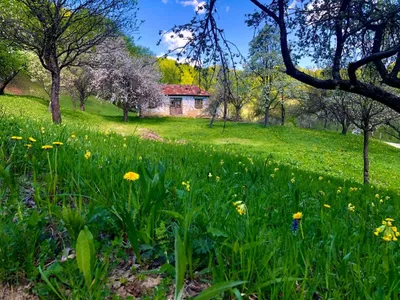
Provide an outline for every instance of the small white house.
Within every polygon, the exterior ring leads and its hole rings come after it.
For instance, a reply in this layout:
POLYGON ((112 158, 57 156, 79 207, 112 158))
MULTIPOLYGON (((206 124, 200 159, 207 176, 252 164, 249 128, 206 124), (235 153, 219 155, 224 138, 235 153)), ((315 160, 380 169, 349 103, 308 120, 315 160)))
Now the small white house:
POLYGON ((201 89, 197 86, 193 85, 166 84, 162 86, 162 91, 164 95, 164 99, 163 104, 157 107, 147 109, 144 114, 148 116, 156 115, 159 116, 176 116, 195 117, 208 115, 206 112, 206 108, 208 107, 210 94, 208 92, 201 89))

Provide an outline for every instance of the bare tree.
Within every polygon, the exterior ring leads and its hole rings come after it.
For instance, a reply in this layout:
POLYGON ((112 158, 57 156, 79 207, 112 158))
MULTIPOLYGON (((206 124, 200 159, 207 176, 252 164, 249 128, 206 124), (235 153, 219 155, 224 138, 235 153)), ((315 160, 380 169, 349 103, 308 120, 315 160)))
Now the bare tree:
POLYGON ((398 115, 392 110, 383 105, 365 97, 356 95, 353 95, 351 99, 350 104, 351 109, 347 110, 347 113, 349 113, 349 117, 355 126, 363 131, 363 153, 364 169, 363 173, 364 183, 368 185, 370 181, 369 174, 369 169, 370 165, 369 158, 369 138, 371 134, 377 127, 386 123, 398 117, 398 115))
POLYGON ((154 108, 162 103, 163 99, 159 83, 161 76, 159 72, 155 69, 153 63, 154 59, 150 57, 132 57, 127 50, 125 42, 121 39, 108 39, 97 47, 97 52, 95 56, 95 68, 92 69, 93 83, 95 89, 101 97, 115 104, 123 109, 123 121, 128 122, 128 112, 134 110, 141 116, 144 111, 149 108, 154 108))
POLYGON ((93 92, 93 83, 92 85, 93 78, 88 66, 76 68, 68 68, 69 76, 65 76, 64 83, 63 85, 71 96, 75 108, 77 100, 78 102, 79 100, 80 110, 85 111, 85 103, 88 98, 93 92))
MULTIPOLYGON (((320 89, 331 90, 337 89, 371 98, 400 112, 400 96, 384 87, 389 86, 396 89, 400 89, 400 80, 398 76, 400 69, 400 3, 391 1, 359 0, 334 0, 318 1, 312 0, 298 1, 276 0, 266 5, 257 0, 248 0, 259 9, 253 14, 248 22, 250 26, 262 26, 266 20, 271 21, 279 28, 279 37, 282 58, 288 75, 304 83, 320 89), (298 57, 311 55, 317 65, 330 66, 330 76, 325 78, 319 78, 305 72, 295 65, 298 57), (382 83, 376 84, 363 80, 359 75, 359 69, 373 64, 378 71, 382 83), (346 70, 347 75, 343 76, 342 70, 346 70)), ((172 32, 178 35, 185 30, 192 33, 185 47, 187 51, 183 53, 195 61, 203 59, 208 61, 213 59, 223 65, 229 59, 223 56, 226 52, 234 62, 236 55, 232 52, 230 42, 225 38, 223 29, 218 27, 215 16, 217 12, 216 7, 217 0, 209 0, 205 6, 206 13, 201 16, 197 14, 191 22, 174 28, 172 32)))
POLYGON ((136 0, 84 0, 78 1, 70 0, 15 0, 11 2, 7 1, 0 1, 0 37, 6 39, 27 50, 33 51, 38 57, 44 68, 50 72, 52 82, 50 95, 51 103, 52 119, 54 123, 61 123, 61 116, 59 100, 61 72, 64 68, 76 64, 81 55, 90 51, 107 37, 114 36, 123 28, 127 30, 137 27, 135 15, 137 4, 136 0))

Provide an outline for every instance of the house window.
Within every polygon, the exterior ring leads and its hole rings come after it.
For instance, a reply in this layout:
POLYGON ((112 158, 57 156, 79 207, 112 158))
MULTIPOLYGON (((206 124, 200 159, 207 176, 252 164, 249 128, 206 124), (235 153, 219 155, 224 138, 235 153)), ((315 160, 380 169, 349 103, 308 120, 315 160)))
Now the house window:
POLYGON ((198 109, 202 109, 203 107, 203 98, 195 98, 195 108, 198 109))

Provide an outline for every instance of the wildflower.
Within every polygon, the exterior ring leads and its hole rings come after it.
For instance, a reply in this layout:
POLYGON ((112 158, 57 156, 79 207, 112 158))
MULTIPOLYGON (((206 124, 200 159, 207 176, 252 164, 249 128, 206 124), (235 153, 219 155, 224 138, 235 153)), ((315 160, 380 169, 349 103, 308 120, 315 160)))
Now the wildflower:
POLYGON ((11 139, 14 140, 22 140, 22 137, 20 136, 12 136, 11 139))
POLYGON ((134 181, 138 180, 140 176, 138 176, 140 175, 134 172, 127 172, 123 177, 125 180, 130 181, 134 181))
POLYGON ((187 182, 183 181, 182 184, 188 192, 189 190, 190 192, 190 183, 188 180, 187 182))
POLYGON ((88 159, 90 158, 91 154, 92 153, 88 150, 87 149, 84 155, 85 159, 89 160, 88 159))
POLYGON ((354 212, 355 210, 355 206, 350 203, 348 205, 348 209, 350 212, 354 212))
POLYGON ((397 227, 392 225, 392 222, 394 222, 394 219, 390 218, 386 218, 385 221, 382 221, 382 225, 375 229, 374 234, 374 235, 379 236, 382 232, 383 234, 382 239, 387 242, 392 241, 397 241, 397 237, 400 236, 400 234, 398 231, 397 227))
POLYGON ((381 200, 378 202, 383 203, 384 202, 383 199, 379 199, 381 200))
POLYGON ((327 204, 324 204, 324 207, 329 209, 330 207, 331 209, 331 206, 327 204))
POLYGON ((319 176, 318 180, 321 181, 323 180, 323 177, 321 176, 319 176))
POLYGON ((46 150, 53 149, 53 146, 49 145, 45 145, 41 147, 42 149, 46 150))
POLYGON ((381 195, 377 194, 376 193, 375 198, 379 199, 381 197, 379 196, 381 195))
POLYGON ((45 128, 43 127, 41 127, 41 131, 43 135, 45 132, 45 128))
POLYGON ((358 190, 358 188, 354 187, 350 187, 349 191, 352 192, 354 192, 358 190))
POLYGON ((220 177, 218 176, 215 177, 217 183, 218 182, 220 181, 220 177))
POLYGON ((32 145, 30 144, 25 144, 24 146, 28 148, 28 149, 32 147, 32 145))
POLYGON ((235 201, 237 202, 233 202, 233 206, 234 205, 236 210, 240 215, 244 215, 247 214, 247 206, 242 202, 244 201, 235 201))
POLYGON ((337 192, 337 194, 339 194, 343 191, 339 189, 338 189, 337 192))
POLYGON ((375 207, 375 205, 373 201, 371 204, 372 207, 375 207))
POLYGON ((293 214, 293 218, 294 220, 298 220, 302 219, 303 215, 301 212, 296 212, 298 213, 293 214))
POLYGON ((212 175, 209 171, 208 176, 210 179, 212 176, 212 175))
POLYGON ((387 196, 386 195, 385 200, 390 200, 390 198, 391 197, 387 196))
POLYGON ((296 183, 295 182, 295 178, 292 178, 291 181, 292 184, 296 183))
POLYGON ((28 138, 28 139, 31 143, 35 143, 36 141, 37 140, 31 137, 28 138))
POLYGON ((57 142, 53 142, 52 144, 58 146, 56 147, 63 145, 63 142, 55 141, 57 142))
POLYGON ((273 178, 275 177, 275 174, 270 174, 270 177, 273 178))
POLYGON ((137 158, 141 161, 142 160, 142 156, 140 156, 137 158))
POLYGON ((274 168, 274 172, 280 171, 279 170, 279 168, 274 168))
POLYGON ((75 133, 74 135, 73 133, 71 136, 72 139, 75 139, 76 137, 75 133))

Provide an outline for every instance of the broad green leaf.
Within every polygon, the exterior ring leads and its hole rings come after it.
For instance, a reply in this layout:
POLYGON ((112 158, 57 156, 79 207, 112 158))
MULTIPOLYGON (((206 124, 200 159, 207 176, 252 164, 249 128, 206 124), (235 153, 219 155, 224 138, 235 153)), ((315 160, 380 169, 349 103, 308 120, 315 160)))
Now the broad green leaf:
POLYGON ((230 289, 233 287, 246 283, 246 281, 227 281, 229 282, 224 282, 216 284, 212 286, 201 292, 198 296, 193 299, 195 300, 208 300, 215 296, 219 295, 225 291, 230 289))
POLYGON ((184 285, 184 281, 186 270, 186 261, 185 248, 180 236, 178 232, 178 230, 176 230, 175 237, 175 295, 174 299, 176 300, 180 300, 182 297, 183 289, 184 285))
POLYGON ((76 247, 76 257, 79 270, 83 273, 87 286, 90 287, 92 280, 92 273, 94 262, 94 258, 95 252, 94 247, 93 236, 85 225, 84 230, 81 230, 78 237, 76 247))

